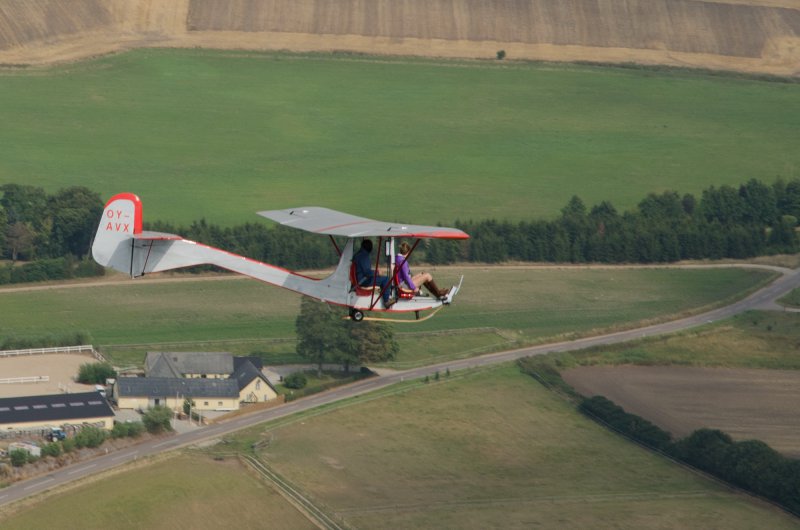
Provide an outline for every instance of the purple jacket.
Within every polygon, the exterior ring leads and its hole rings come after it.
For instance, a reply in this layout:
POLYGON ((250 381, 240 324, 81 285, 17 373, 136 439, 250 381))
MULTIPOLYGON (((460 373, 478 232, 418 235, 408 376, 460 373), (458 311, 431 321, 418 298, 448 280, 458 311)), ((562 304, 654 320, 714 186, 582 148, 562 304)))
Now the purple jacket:
POLYGON ((398 279, 400 283, 405 283, 408 288, 414 291, 418 290, 414 283, 413 283, 408 263, 406 259, 401 253, 396 256, 395 264, 398 269, 398 279))

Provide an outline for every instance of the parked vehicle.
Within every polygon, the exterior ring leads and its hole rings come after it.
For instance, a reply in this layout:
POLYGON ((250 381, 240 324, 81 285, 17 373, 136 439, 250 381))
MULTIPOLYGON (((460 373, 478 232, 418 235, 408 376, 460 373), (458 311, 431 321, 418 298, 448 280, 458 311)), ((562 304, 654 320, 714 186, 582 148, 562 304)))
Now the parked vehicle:
POLYGON ((47 433, 46 438, 48 441, 53 442, 58 441, 62 441, 66 438, 66 434, 62 428, 58 427, 51 427, 49 432, 47 433))

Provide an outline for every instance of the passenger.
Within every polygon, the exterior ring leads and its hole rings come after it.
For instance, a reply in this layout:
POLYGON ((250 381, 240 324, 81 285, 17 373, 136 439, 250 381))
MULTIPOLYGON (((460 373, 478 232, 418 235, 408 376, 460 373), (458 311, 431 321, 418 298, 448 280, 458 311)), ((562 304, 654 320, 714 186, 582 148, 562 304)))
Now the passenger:
POLYGON ((390 299, 390 290, 387 286, 389 282, 388 278, 382 275, 378 275, 376 280, 375 272, 373 271, 370 256, 373 246, 372 241, 368 239, 364 239, 359 250, 355 254, 353 258, 355 265, 356 279, 359 285, 365 287, 373 287, 374 284, 381 289, 384 306, 387 309, 391 307, 395 301, 390 299))
POLYGON ((419 286, 422 285, 435 297, 444 300, 449 293, 450 289, 439 289, 433 279, 432 275, 424 271, 412 276, 410 270, 407 259, 411 249, 410 245, 404 241, 399 245, 400 253, 396 256, 395 265, 399 268, 398 277, 399 282, 403 283, 417 295, 419 292, 419 286))

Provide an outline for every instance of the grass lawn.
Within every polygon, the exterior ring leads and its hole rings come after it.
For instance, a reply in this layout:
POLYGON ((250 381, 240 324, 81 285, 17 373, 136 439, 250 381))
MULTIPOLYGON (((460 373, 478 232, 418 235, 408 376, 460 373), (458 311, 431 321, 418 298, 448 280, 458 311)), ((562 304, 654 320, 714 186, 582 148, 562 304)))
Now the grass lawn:
POLYGON ((578 365, 605 364, 678 365, 780 369, 800 369, 800 357, 797 353, 797 346, 800 342, 800 318, 794 313, 751 311, 726 320, 710 324, 700 329, 672 335, 566 354, 554 354, 548 357, 558 360, 560 365, 566 367, 578 365))
POLYGON ((779 302, 786 305, 790 307, 800 307, 800 289, 795 289, 786 295, 786 296, 779 300, 779 302))
MULTIPOLYGON (((452 307, 447 308, 429 321, 416 325, 395 325, 402 349, 398 360, 386 366, 403 367, 484 353, 559 337, 574 336, 598 330, 630 326, 637 322, 679 314, 735 297, 768 279, 769 275, 761 271, 738 269, 702 270, 602 268, 539 269, 503 267, 472 268, 444 267, 434 271, 443 284, 465 273, 464 287, 452 307)), ((86 330, 118 366, 142 364, 146 350, 262 352, 268 362, 294 362, 294 326, 301 298, 293 293, 246 279, 233 278, 171 282, 131 282, 109 286, 96 285, 21 292, 4 292, 0 289, 0 336, 36 337, 86 330)))
POLYGON ((666 190, 697 194, 710 185, 736 185, 754 177, 768 182, 777 177, 800 178, 800 152, 796 147, 796 131, 800 129, 800 85, 683 72, 489 61, 440 61, 421 59, 219 51, 145 49, 47 69, 0 69, 0 105, 2 109, 0 183, 15 182, 42 186, 51 191, 70 185, 86 185, 106 198, 120 191, 134 191, 143 198, 146 219, 186 223, 201 218, 224 225, 258 220, 253 211, 317 204, 365 216, 420 223, 450 222, 466 218, 529 219, 556 215, 575 192, 589 205, 608 199, 621 211, 632 207, 648 193, 666 190))
POLYGON ((24 508, 5 518, 0 513, 0 525, 5 530, 57 527, 66 530, 111 528, 120 529, 210 529, 229 528, 235 519, 238 528, 264 528, 315 529, 313 525, 271 487, 249 472, 235 459, 218 461, 196 454, 190 457, 185 455, 160 461, 72 488, 24 508))
MULTIPOLYGON (((272 440, 260 455, 273 469, 356 528, 577 528, 598 527, 631 528, 766 528, 798 528, 796 520, 690 472, 625 441, 592 422, 510 364, 492 369, 469 372, 365 402, 356 402, 325 413, 258 429, 272 440)), ((243 445, 251 443, 255 430, 241 435, 243 445)))

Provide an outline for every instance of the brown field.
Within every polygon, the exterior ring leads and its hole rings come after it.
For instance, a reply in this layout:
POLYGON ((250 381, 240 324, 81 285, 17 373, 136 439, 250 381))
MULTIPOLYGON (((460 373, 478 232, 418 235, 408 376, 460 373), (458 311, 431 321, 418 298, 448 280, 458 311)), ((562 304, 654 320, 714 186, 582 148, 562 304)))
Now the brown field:
POLYGON ((504 49, 509 59, 621 62, 701 67, 787 75, 800 75, 800 3, 796 0, 575 0, 400 0, 344 0, 340 1, 298 0, 71 0, 10 0, 0 3, 0 64, 36 64, 74 60, 94 55, 145 46, 204 47, 234 49, 316 51, 342 50, 367 53, 493 59, 497 50, 504 49))
POLYGON ((37 376, 50 376, 50 382, 18 384, 0 384, 0 398, 24 396, 54 394, 59 393, 59 383, 65 386, 69 385, 69 392, 85 392, 94 390, 94 386, 76 383, 74 379, 77 375, 81 364, 97 362, 92 356, 75 354, 45 354, 25 356, 0 358, 0 378, 28 377, 37 376))
POLYGON ((755 439, 763 441, 778 451, 790 457, 800 457, 800 411, 800 372, 787 370, 736 369, 716 368, 620 366, 613 367, 598 366, 576 368, 562 373, 563 379, 584 396, 603 395, 628 411, 649 420, 680 438, 702 427, 718 429, 728 433, 736 440, 755 439))

